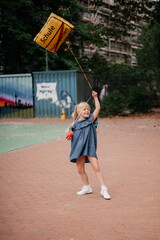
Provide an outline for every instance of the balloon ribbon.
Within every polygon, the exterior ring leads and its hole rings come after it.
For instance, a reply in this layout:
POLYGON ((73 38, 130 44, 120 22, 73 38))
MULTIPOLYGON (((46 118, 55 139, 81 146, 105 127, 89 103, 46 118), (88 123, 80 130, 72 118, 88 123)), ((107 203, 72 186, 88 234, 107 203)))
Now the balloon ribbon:
POLYGON ((78 60, 70 47, 70 43, 67 41, 65 42, 68 48, 72 54, 80 68, 88 84, 92 91, 93 91, 93 89, 88 79, 81 66, 78 60))

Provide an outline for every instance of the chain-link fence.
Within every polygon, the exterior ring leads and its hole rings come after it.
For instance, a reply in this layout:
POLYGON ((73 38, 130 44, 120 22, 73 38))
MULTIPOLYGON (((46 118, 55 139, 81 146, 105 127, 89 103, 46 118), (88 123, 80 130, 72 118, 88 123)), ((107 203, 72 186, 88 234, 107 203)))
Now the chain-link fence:
POLYGON ((107 84, 108 86, 107 90, 106 95, 115 91, 119 92, 119 94, 123 96, 127 99, 129 98, 131 94, 133 89, 139 89, 139 91, 146 91, 148 95, 148 99, 153 107, 160 107, 160 76, 159 74, 143 75, 117 75, 119 74, 111 76, 106 76, 102 79, 95 78, 94 82, 95 88, 98 91, 99 95, 101 91, 103 87, 103 86, 107 84))

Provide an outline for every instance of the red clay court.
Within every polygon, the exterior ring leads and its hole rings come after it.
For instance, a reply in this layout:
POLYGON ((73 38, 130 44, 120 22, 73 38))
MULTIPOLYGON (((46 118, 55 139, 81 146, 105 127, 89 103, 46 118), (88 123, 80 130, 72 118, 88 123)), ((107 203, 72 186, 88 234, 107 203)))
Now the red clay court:
MULTIPOLYGON (((0 237, 1 240, 160 240, 160 127, 160 113, 144 115, 123 118, 99 119, 98 138, 98 155, 101 168, 107 185, 112 198, 110 201, 103 199, 100 195, 100 188, 89 163, 86 167, 93 190, 93 194, 82 196, 77 196, 76 193, 81 187, 81 182, 76 169, 76 165, 69 162, 70 142, 63 137, 5 153, 0 155, 0 237)), ((23 120, 17 119, 13 120, 1 119, 0 123, 15 122, 22 122, 50 124, 69 124, 71 120, 61 121, 58 119, 28 119, 23 120)))

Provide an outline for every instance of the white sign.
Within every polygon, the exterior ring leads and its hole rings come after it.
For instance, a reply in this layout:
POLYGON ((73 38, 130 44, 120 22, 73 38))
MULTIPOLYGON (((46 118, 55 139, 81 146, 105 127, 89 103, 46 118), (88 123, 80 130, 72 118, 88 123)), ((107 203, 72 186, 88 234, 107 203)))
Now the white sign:
POLYGON ((47 82, 43 82, 41 83, 37 83, 37 92, 36 96, 38 101, 41 100, 45 99, 46 101, 47 99, 52 101, 52 103, 54 103, 58 101, 57 92, 56 90, 57 82, 53 82, 45 83, 47 82))

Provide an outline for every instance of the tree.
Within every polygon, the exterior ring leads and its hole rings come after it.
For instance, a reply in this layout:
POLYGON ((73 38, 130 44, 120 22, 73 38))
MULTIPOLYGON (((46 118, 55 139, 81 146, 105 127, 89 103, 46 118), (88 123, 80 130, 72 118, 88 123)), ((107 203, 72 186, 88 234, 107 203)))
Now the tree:
MULTIPOLYGON (((159 41, 160 37, 159 38, 160 15, 160 1, 132 0, 114 0, 114 5, 110 5, 110 13, 109 18, 110 24, 108 28, 106 22, 109 14, 103 15, 103 21, 99 24, 99 28, 105 44, 105 39, 113 36, 116 40, 120 40, 127 44, 128 40, 130 43, 130 39, 123 37, 128 36, 128 32, 133 29, 133 32, 139 23, 141 26, 142 20, 145 21, 145 27, 141 35, 139 31, 139 39, 137 42, 139 46, 141 46, 140 50, 137 50, 137 55, 139 68, 146 69, 150 69, 158 71, 159 67, 159 45, 160 45, 159 41), (153 60, 151 63, 151 58, 153 60)), ((101 11, 107 7, 108 2, 101 0, 92 0, 93 7, 93 11, 96 15, 96 12, 101 11)), ((115 74, 115 71, 112 72, 115 74)))
MULTIPOLYGON (((71 43, 75 43, 72 46, 77 53, 79 49, 79 46, 77 46, 77 41, 81 48, 83 45, 83 41, 89 41, 88 31, 87 33, 89 24, 83 24, 82 28, 81 15, 86 9, 78 4, 77 0, 62 0, 58 1, 46 0, 47 1, 39 0, 21 0, 17 1, 7 0, 9 1, 1 0, 0 18, 1 22, 0 26, 2 34, 1 35, 1 50, 0 54, 1 58, 1 73, 20 73, 36 71, 45 70, 45 59, 46 51, 35 43, 33 39, 42 27, 46 21, 51 12, 53 12, 62 17, 70 22, 75 26, 74 31, 71 32, 68 39, 70 39, 71 43)), ((58 50, 58 54, 54 54, 48 51, 48 58, 49 70, 60 69, 71 69, 75 68, 76 64, 72 56, 64 52, 64 48, 63 46, 58 50)))
POLYGON ((3 60, 3 73, 14 73, 29 72, 30 70, 31 63, 36 67, 37 61, 34 59, 38 58, 41 64, 43 63, 43 59, 42 52, 38 52, 33 42, 33 38, 36 27, 34 26, 39 26, 42 22, 40 11, 41 7, 40 3, 35 7, 33 1, 29 0, 25 1, 21 0, 19 1, 2 1, 1 10, 1 20, 2 38, 3 60))
POLYGON ((115 5, 112 12, 112 16, 111 19, 113 23, 113 30, 117 32, 119 37, 122 35, 125 36, 127 36, 129 30, 135 30, 136 26, 136 24, 140 24, 142 20, 146 22, 148 22, 152 19, 154 18, 154 10, 156 6, 157 3, 155 1, 137 0, 114 0, 115 5))
MULTIPOLYGON (((132 0, 114 0, 114 5, 110 4, 109 21, 109 27, 106 26, 108 26, 107 21, 108 23, 108 13, 103 15, 103 20, 101 24, 99 26, 104 40, 104 36, 109 37, 113 37, 116 39, 121 39, 122 41, 122 37, 127 36, 128 36, 128 31, 133 30, 135 30, 137 24, 140 24, 143 19, 146 23, 147 23, 155 21, 160 21, 160 10, 160 1, 132 0)), ((108 8, 108 2, 103 0, 92 0, 91 2, 93 7, 92 11, 96 14, 99 10, 103 12, 103 9, 108 8)))
POLYGON ((158 23, 154 23, 154 24, 147 26, 144 28, 142 33, 138 40, 138 42, 141 46, 141 48, 136 50, 137 59, 139 68, 147 72, 160 73, 160 24, 158 23))

